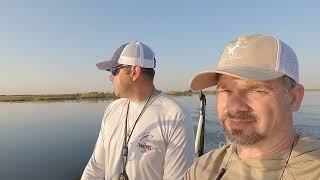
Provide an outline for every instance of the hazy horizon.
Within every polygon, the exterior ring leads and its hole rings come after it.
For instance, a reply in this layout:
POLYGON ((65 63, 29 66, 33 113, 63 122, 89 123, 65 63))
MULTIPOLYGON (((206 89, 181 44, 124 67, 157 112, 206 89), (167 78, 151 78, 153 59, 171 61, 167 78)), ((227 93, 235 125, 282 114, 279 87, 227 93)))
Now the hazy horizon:
POLYGON ((262 2, 255 1, 235 2, 209 1, 205 3, 180 1, 160 1, 152 2, 144 0, 136 2, 110 1, 78 1, 74 0, 66 1, 38 1, 32 0, 27 2, 15 0, 0 1, 0 19, 1 23, 0 34, 1 41, 0 46, 0 94, 4 95, 23 94, 47 94, 78 93, 94 91, 113 92, 112 84, 107 78, 109 74, 96 68, 95 64, 111 57, 113 53, 121 44, 138 40, 147 44, 155 51, 157 60, 155 86, 164 91, 176 90, 184 91, 189 89, 188 84, 191 77, 200 71, 212 68, 217 64, 219 56, 224 46, 231 40, 240 35, 245 34, 259 33, 276 36, 291 46, 298 56, 300 67, 300 83, 304 85, 306 89, 320 88, 320 81, 315 77, 320 77, 318 69, 320 65, 316 52, 320 52, 319 39, 320 26, 318 22, 320 2, 316 1, 278 1, 274 0, 262 2))

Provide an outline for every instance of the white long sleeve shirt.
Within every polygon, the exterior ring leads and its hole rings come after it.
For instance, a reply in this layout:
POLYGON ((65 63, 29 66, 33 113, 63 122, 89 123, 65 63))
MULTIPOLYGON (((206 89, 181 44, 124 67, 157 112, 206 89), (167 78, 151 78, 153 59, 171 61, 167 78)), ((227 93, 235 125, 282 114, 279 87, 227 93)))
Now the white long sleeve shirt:
MULTIPOLYGON (((163 93, 152 98, 144 113, 138 121, 128 144, 128 159, 126 169, 129 179, 136 179, 141 180, 146 179, 150 180, 173 179, 183 179, 186 170, 192 165, 194 157, 194 130, 192 124, 191 116, 182 109, 175 101, 168 97, 163 93)), ((82 180, 118 179, 119 175, 122 170, 122 158, 121 154, 124 138, 124 131, 128 99, 121 98, 111 103, 108 107, 104 115, 98 139, 93 153, 82 175, 82 180)), ((130 105, 128 119, 128 130, 132 130, 133 125, 146 102, 136 103, 131 102, 130 105)))

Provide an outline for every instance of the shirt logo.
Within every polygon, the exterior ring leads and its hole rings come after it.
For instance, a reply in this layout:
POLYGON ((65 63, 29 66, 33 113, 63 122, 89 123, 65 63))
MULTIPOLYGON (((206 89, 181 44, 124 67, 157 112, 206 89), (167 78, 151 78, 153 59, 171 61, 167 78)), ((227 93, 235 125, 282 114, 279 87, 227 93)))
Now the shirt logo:
POLYGON ((146 153, 152 151, 155 147, 155 145, 154 136, 148 132, 146 133, 142 133, 139 138, 137 145, 137 149, 142 153, 146 153))

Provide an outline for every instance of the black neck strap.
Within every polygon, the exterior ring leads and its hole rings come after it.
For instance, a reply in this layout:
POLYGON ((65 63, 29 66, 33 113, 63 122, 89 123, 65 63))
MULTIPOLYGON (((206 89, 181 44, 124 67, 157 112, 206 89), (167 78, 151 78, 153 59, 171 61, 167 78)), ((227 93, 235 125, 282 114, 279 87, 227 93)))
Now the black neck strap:
POLYGON ((125 174, 126 176, 126 167, 128 155, 128 144, 134 129, 138 121, 141 117, 145 111, 148 105, 149 101, 150 101, 153 94, 153 88, 151 94, 148 98, 144 106, 139 115, 135 121, 135 122, 131 130, 130 131, 129 135, 127 134, 128 124, 128 117, 130 101, 129 99, 128 102, 126 116, 125 124, 124 135, 124 141, 122 151, 122 157, 123 165, 123 169, 121 174, 125 174))

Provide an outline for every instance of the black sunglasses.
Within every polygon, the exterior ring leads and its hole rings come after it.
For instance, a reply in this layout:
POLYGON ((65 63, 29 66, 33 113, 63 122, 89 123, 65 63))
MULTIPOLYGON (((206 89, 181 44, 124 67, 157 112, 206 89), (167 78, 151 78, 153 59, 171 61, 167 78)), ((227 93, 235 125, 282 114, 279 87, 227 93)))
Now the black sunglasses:
POLYGON ((113 67, 107 70, 107 71, 111 72, 112 76, 116 76, 118 73, 119 69, 124 68, 132 67, 129 65, 118 65, 120 66, 113 67))

